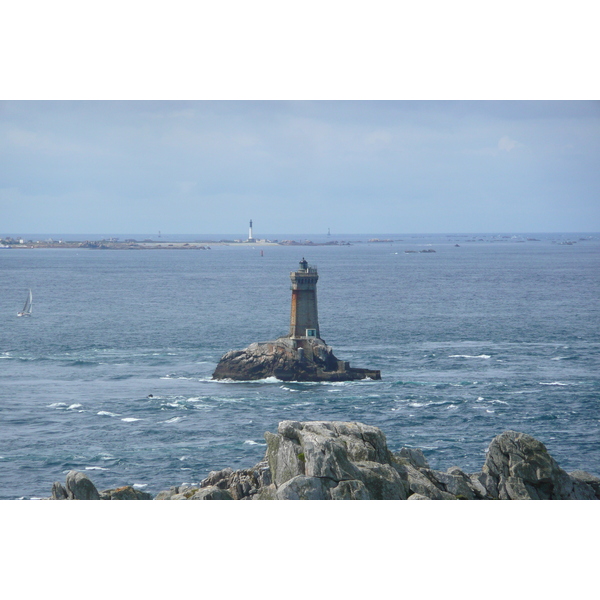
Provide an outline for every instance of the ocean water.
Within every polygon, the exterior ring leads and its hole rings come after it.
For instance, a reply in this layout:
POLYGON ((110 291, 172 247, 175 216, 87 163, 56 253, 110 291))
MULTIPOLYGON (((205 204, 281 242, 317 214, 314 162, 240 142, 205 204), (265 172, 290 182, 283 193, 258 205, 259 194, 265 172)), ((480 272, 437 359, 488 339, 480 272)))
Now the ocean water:
POLYGON ((566 471, 582 468, 600 476, 600 235, 534 236, 540 241, 527 241, 525 236, 389 236, 391 243, 367 243, 368 236, 353 236, 348 246, 283 247, 246 245, 212 246, 211 250, 118 251, 54 249, 0 250, 0 499, 49 497, 53 481, 63 481, 71 468, 87 472, 99 490, 129 484, 154 494, 175 484, 199 482, 213 469, 251 467, 265 455, 264 431, 275 431, 281 419, 359 421, 382 428, 393 451, 405 446, 422 448, 432 467, 443 470, 456 465, 469 472, 480 471, 490 439, 508 429, 523 431, 541 440, 566 471), (275 379, 253 382, 212 382, 210 376, 223 353, 288 333, 290 297, 289 274, 303 257, 319 268, 318 300, 322 336, 338 357, 357 367, 380 368, 383 380, 340 383, 285 383, 275 379), (34 291, 33 317, 17 318, 29 287, 34 291))

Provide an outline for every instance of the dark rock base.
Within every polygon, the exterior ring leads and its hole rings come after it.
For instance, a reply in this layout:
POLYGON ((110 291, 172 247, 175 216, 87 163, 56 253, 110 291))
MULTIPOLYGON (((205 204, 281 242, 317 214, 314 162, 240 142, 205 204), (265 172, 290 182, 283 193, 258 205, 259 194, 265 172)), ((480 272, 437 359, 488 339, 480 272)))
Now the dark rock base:
POLYGON ((381 375, 379 370, 351 368, 348 362, 338 360, 333 353, 332 348, 319 338, 311 338, 293 339, 286 336, 273 341, 252 344, 244 350, 230 351, 221 358, 212 376, 216 380, 230 379, 238 381, 257 380, 272 377, 285 381, 347 381, 367 379, 380 380, 381 375))

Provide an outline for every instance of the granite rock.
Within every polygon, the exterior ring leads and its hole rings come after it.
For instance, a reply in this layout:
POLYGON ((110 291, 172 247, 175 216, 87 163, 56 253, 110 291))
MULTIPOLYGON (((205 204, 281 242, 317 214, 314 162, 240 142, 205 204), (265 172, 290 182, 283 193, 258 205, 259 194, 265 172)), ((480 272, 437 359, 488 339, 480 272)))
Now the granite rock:
POLYGON ((152 495, 146 492, 136 489, 132 486, 123 486, 118 488, 105 490, 100 492, 100 499, 105 500, 152 500, 152 495))
POLYGON ((490 476, 497 486, 499 499, 527 499, 538 500, 593 499, 597 497, 593 487, 583 479, 572 477, 563 470, 550 455, 543 443, 526 434, 513 431, 507 431, 494 438, 490 444, 482 471, 490 476))
POLYGON ((64 500, 69 498, 67 492, 60 482, 54 482, 51 493, 51 498, 49 499, 56 500, 64 500))
MULTIPOLYGON (((505 432, 492 439, 481 471, 469 474, 454 466, 444 471, 431 469, 421 450, 404 448, 398 453, 389 452, 385 435, 376 427, 354 422, 320 421, 281 421, 276 433, 266 432, 267 449, 264 459, 249 469, 234 470, 230 468, 212 471, 198 484, 185 484, 161 491, 154 498, 160 500, 390 500, 398 499, 467 500, 520 499, 585 500, 600 499, 600 478, 581 470, 567 474, 549 454, 544 444, 529 435, 512 431, 505 432)), ((66 485, 54 482, 51 499, 150 499, 151 495, 128 486, 98 492, 86 474, 71 470, 66 477, 66 485)))
POLYGON ((289 337, 280 337, 273 341, 256 342, 242 350, 232 350, 223 355, 211 377, 216 380, 228 379, 245 381, 275 377, 284 381, 344 381, 364 379, 368 377, 372 379, 381 379, 380 371, 351 368, 348 363, 338 360, 333 353, 332 348, 319 338, 294 339, 289 337))
POLYGON ((67 499, 76 500, 99 500, 100 496, 98 491, 86 474, 72 470, 66 475, 66 487, 67 499))
POLYGON ((268 432, 264 435, 267 442, 267 458, 276 490, 276 497, 281 499, 282 493, 289 497, 288 488, 292 487, 297 497, 317 496, 321 499, 338 499, 356 497, 362 499, 405 499, 408 494, 408 483, 392 465, 392 456, 387 447, 385 436, 378 428, 358 423, 336 422, 308 422, 284 421, 279 424, 277 434, 268 432), (302 493, 298 492, 299 485, 303 486, 302 493))

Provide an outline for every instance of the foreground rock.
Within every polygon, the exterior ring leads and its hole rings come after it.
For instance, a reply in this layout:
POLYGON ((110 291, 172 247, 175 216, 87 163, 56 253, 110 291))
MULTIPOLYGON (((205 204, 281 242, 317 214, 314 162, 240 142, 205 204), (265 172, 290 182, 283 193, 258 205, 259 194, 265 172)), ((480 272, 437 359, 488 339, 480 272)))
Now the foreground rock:
POLYGON ((110 489, 99 492, 86 474, 72 470, 67 474, 65 487, 59 482, 53 483, 51 500, 148 500, 152 499, 151 494, 137 490, 131 486, 125 486, 114 489, 110 489))
POLYGON ((495 438, 489 448, 488 453, 482 472, 491 476, 497 486, 497 496, 501 499, 551 499, 555 500, 574 499, 595 499, 599 481, 586 473, 578 472, 570 475, 560 468, 556 462, 548 453, 544 445, 534 438, 526 434, 509 431, 495 438))
MULTIPOLYGON (((446 471, 432 470, 420 449, 404 448, 395 453, 388 449, 385 436, 379 428, 359 423, 281 421, 276 433, 266 432, 267 449, 265 458, 252 468, 233 471, 229 468, 213 472, 197 485, 177 486, 157 493, 156 500, 457 500, 526 500, 600 500, 600 478, 583 471, 568 473, 561 469, 541 442, 523 433, 507 431, 492 440, 482 470, 475 473, 465 473, 458 467, 451 467, 446 471)), ((86 475, 72 471, 67 476, 67 488, 55 482, 52 492, 53 499, 149 499, 150 495, 129 487, 98 492, 86 475)))
POLYGON ((381 379, 380 371, 367 369, 351 368, 348 362, 338 360, 334 355, 332 348, 319 338, 296 339, 281 337, 274 341, 254 343, 242 350, 233 350, 225 354, 220 360, 211 378, 219 380, 228 379, 241 381, 262 379, 273 377, 285 381, 344 381, 366 379, 381 379))

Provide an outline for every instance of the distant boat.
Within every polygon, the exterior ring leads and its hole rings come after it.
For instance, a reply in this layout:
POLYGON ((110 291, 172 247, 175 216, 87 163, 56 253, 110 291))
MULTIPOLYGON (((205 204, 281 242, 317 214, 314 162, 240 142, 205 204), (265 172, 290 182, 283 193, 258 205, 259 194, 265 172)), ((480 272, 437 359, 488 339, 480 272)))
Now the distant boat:
POLYGON ((32 308, 32 293, 31 289, 30 289, 22 311, 17 314, 18 317, 29 316, 31 316, 32 308))

